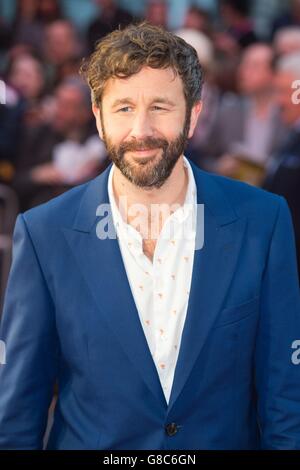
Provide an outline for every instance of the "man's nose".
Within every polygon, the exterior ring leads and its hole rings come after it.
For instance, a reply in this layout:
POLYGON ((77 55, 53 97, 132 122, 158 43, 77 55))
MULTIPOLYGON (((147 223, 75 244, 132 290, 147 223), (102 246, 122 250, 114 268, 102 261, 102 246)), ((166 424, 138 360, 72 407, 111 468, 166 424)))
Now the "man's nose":
POLYGON ((132 123, 131 136, 138 140, 151 136, 153 136, 153 124, 147 112, 143 111, 145 112, 137 112, 132 123))

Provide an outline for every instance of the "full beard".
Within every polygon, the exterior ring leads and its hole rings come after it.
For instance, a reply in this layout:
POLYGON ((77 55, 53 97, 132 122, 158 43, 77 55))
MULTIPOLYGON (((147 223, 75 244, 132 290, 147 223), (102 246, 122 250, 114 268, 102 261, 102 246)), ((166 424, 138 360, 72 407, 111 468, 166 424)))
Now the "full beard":
POLYGON ((114 146, 106 134, 102 125, 103 138, 109 156, 112 161, 125 177, 132 183, 137 186, 145 189, 160 188, 171 174, 176 163, 184 151, 188 139, 189 121, 187 118, 183 130, 174 141, 168 141, 164 139, 150 137, 140 140, 134 140, 122 143, 118 146, 114 146), (145 149, 149 150, 154 149, 153 156, 130 158, 127 153, 145 149))

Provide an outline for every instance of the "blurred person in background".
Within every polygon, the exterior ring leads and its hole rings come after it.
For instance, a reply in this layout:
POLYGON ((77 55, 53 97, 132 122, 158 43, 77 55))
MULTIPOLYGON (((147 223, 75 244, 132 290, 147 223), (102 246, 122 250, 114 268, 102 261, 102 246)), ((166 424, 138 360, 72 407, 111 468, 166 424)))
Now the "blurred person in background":
POLYGON ((113 30, 118 28, 123 27, 132 22, 134 19, 131 13, 124 9, 119 6, 117 0, 94 0, 99 9, 99 13, 97 18, 89 25, 87 33, 87 40, 90 53, 94 48, 97 41, 113 30))
POLYGON ((41 95, 45 85, 45 80, 43 74, 42 64, 37 58, 32 55, 26 54, 21 54, 14 59, 10 66, 8 74, 8 80, 11 86, 13 86, 21 96, 29 100, 37 98, 41 95))
POLYGON ((257 37, 255 33, 252 21, 250 15, 250 7, 251 3, 247 0, 219 0, 219 11, 222 30, 215 34, 215 44, 217 48, 230 56, 237 55, 241 49, 247 47, 257 41, 257 37))
POLYGON ((273 85, 274 72, 273 65, 273 48, 265 43, 257 43, 245 49, 237 73, 237 84, 240 95, 231 94, 224 96, 215 126, 211 134, 210 147, 211 153, 216 159, 214 169, 217 173, 229 176, 233 176, 240 166, 240 157, 257 165, 263 169, 269 157, 279 146, 284 134, 283 128, 278 107, 274 100, 273 85))
POLYGON ((21 52, 9 62, 6 75, 7 83, 17 92, 19 99, 23 101, 24 113, 25 111, 23 123, 24 126, 36 126, 41 122, 43 114, 42 113, 42 102, 46 89, 46 83, 45 68, 40 58, 33 54, 21 52))
POLYGON ((84 43, 80 37, 74 25, 70 21, 64 20, 58 20, 53 22, 44 29, 43 59, 48 67, 48 78, 52 85, 52 86, 56 86, 62 79, 66 77, 66 69, 70 68, 70 63, 72 66, 71 71, 75 70, 78 71, 77 63, 78 65, 84 50, 84 43))
POLYGON ((14 175, 19 143, 22 139, 22 135, 31 127, 36 127, 42 122, 44 117, 43 106, 43 100, 45 89, 45 78, 43 65, 37 57, 29 53, 21 52, 15 55, 8 61, 8 65, 4 75, 7 99, 5 105, 1 106, 0 115, 0 141, 1 153, 0 176, 0 180, 11 183, 14 175))
POLYGON ((163 28, 168 29, 168 5, 167 0, 149 0, 146 2, 145 17, 146 20, 153 25, 158 26, 165 27, 163 28))
POLYGON ((298 272, 300 275, 300 79, 300 52, 295 52, 279 59, 276 69, 277 70, 275 81, 276 99, 280 107, 282 119, 288 128, 289 132, 281 146, 270 162, 266 178, 262 187, 285 197, 290 207, 293 219, 295 231, 298 261, 298 272))
MULTIPOLYGON (((10 45, 12 40, 12 32, 10 27, 5 19, 2 15, 2 10, 1 8, 2 6, 0 2, 0 60, 1 60, 1 56, 3 52, 5 52, 10 45)), ((0 68, 1 66, 1 61, 0 62, 0 68)))
POLYGON ((15 16, 13 20, 12 27, 14 32, 13 37, 14 44, 23 44, 31 46, 35 50, 41 51, 44 37, 43 36, 44 28, 52 22, 64 18, 59 0, 18 0, 16 3, 16 9, 15 16))
POLYGON ((14 174, 19 140, 22 130, 24 111, 24 104, 15 90, 0 76, 0 183, 11 184, 14 174))
POLYGON ((67 79, 57 87, 55 93, 56 105, 53 122, 39 126, 24 135, 19 148, 16 175, 14 181, 14 186, 19 196, 22 211, 46 201, 70 187, 93 177, 101 171, 105 162, 106 154, 103 144, 98 137, 92 117, 90 106, 90 93, 88 88, 79 77, 67 79))
POLYGON ((213 28, 210 14, 204 9, 196 5, 191 5, 186 12, 185 17, 183 24, 183 29, 192 29, 203 33, 208 36, 212 35, 213 28))
POLYGON ((250 15, 250 8, 251 4, 249 0, 218 0, 218 16, 213 34, 213 40, 215 49, 216 63, 216 72, 215 70, 216 81, 220 89, 224 93, 228 92, 239 93, 236 84, 236 76, 241 54, 244 49, 257 41, 252 19, 250 15))
POLYGON ((203 103, 201 113, 198 119, 193 135, 189 141, 186 151, 186 155, 200 167, 209 169, 211 164, 211 159, 209 155, 210 137, 217 119, 221 98, 221 94, 215 82, 215 66, 214 47, 212 41, 203 33, 194 29, 181 29, 174 33, 183 39, 195 48, 200 62, 202 66, 205 79, 202 89, 202 101, 203 103))
POLYGON ((272 36, 279 30, 288 26, 300 26, 300 0, 288 0, 285 4, 285 12, 279 15, 274 21, 272 29, 272 36))
POLYGON ((276 57, 279 57, 296 51, 300 51, 300 25, 298 26, 291 26, 285 27, 280 29, 275 33, 273 41, 274 49, 276 57))

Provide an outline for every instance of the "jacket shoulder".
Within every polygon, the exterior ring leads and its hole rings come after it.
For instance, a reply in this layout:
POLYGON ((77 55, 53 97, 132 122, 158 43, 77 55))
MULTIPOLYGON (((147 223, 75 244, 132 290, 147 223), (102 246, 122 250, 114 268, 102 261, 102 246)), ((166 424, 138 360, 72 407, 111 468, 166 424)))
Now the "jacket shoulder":
POLYGON ((284 198, 276 194, 270 192, 262 188, 224 176, 200 170, 202 174, 207 181, 207 185, 219 191, 219 199, 226 200, 229 205, 238 217, 245 217, 243 216, 253 217, 265 224, 268 220, 273 221, 277 214, 281 203, 284 198))
POLYGON ((72 188, 60 195, 46 202, 26 211, 22 214, 27 225, 29 227, 35 231, 39 231, 43 226, 43 230, 56 226, 55 227, 63 225, 68 226, 72 225, 79 207, 80 202, 90 183, 88 182, 72 188))

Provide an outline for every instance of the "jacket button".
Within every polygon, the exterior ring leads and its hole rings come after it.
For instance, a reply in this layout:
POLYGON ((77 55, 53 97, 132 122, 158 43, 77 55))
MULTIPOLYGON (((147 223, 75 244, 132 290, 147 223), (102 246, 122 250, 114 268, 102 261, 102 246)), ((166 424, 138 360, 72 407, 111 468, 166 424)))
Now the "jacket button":
POLYGON ((170 436, 171 436, 175 435, 178 431, 178 425, 175 423, 170 423, 165 427, 166 433, 170 436))

